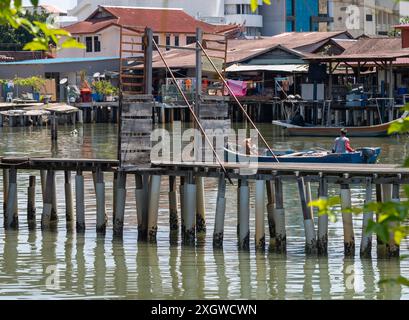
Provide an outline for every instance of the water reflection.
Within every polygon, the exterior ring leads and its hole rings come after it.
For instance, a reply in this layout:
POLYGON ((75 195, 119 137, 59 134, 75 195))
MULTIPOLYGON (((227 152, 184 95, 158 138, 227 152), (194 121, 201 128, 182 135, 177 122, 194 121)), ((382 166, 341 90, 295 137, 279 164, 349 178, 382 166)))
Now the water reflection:
POLYGON ((97 236, 96 240, 96 244, 94 250, 94 267, 95 273, 93 274, 94 278, 93 284, 94 288, 94 294, 97 296, 103 296, 105 292, 106 288, 106 275, 107 271, 105 251, 105 240, 103 237, 97 236))
POLYGON ((246 250, 242 250, 244 251, 239 251, 238 256, 238 261, 239 265, 238 272, 238 276, 240 280, 240 298, 242 299, 246 299, 251 296, 252 296, 251 291, 252 286, 251 283, 251 273, 252 275, 250 268, 250 254, 251 253, 246 250))
MULTIPOLYGON (((58 178, 58 213, 61 222, 56 232, 29 232, 22 216, 26 212, 27 198, 19 195, 19 210, 21 221, 20 232, 0 230, 0 297, 69 298, 185 299, 409 299, 409 291, 407 287, 379 285, 379 279, 409 276, 409 261, 379 260, 344 259, 341 224, 330 224, 328 258, 305 257, 303 223, 296 188, 290 184, 285 185, 288 255, 238 250, 236 244, 236 188, 228 186, 226 196, 225 244, 223 250, 214 250, 211 241, 214 224, 215 202, 211 195, 217 194, 217 181, 207 180, 205 186, 208 234, 199 247, 182 247, 169 242, 168 187, 165 182, 161 191, 158 239, 158 245, 137 243, 133 182, 129 184, 124 242, 112 239, 111 223, 107 230, 106 237, 97 237, 95 233, 94 198, 87 194, 87 233, 66 232, 63 181, 62 174, 58 178), (47 268, 54 265, 60 269, 60 290, 46 288, 47 268), (125 233, 134 227, 136 232, 125 233)), ((29 154, 40 156, 110 158, 116 155, 116 127, 103 125, 87 126, 77 126, 78 136, 70 136, 70 126, 60 128, 58 144, 51 147, 49 134, 44 130, 33 128, 29 130, 1 128, 4 139, 0 142, 0 153, 8 155, 29 154)), ((380 145, 383 149, 381 161, 397 163, 405 157, 408 139, 356 139, 352 142, 357 146, 380 145)), ((326 139, 300 139, 283 137, 273 126, 260 126, 266 138, 280 148, 305 149, 314 146, 330 147, 333 142, 326 139)), ((354 187, 353 204, 362 205, 363 188, 354 187)), ((19 176, 19 190, 26 190, 29 172, 22 172, 19 176)), ((41 187, 37 186, 37 212, 42 212, 41 187)), ((357 218, 356 233, 356 243, 360 241, 361 232, 357 218)), ((111 213, 112 197, 107 195, 107 211, 111 213)), ((254 237, 254 215, 251 213, 251 237, 254 237)), ((87 188, 93 196, 92 181, 87 177, 87 188)), ((330 189, 331 194, 340 190, 330 189)), ((406 247, 402 246, 403 255, 406 247)))
POLYGON ((221 248, 221 250, 217 249, 213 249, 213 258, 215 262, 216 267, 217 285, 217 298, 220 299, 227 299, 229 295, 229 289, 230 283, 228 278, 226 275, 226 264, 224 252, 221 248))
POLYGON ((76 239, 76 246, 75 244, 76 252, 75 256, 76 266, 76 271, 75 273, 76 279, 74 289, 76 293, 82 296, 84 296, 86 292, 85 291, 85 281, 86 275, 85 256, 84 252, 85 240, 85 234, 77 234, 76 239))
POLYGON ((114 294, 117 296, 122 297, 126 296, 127 292, 128 272, 125 256, 125 252, 124 247, 122 242, 114 239, 112 242, 112 253, 114 260, 114 294))

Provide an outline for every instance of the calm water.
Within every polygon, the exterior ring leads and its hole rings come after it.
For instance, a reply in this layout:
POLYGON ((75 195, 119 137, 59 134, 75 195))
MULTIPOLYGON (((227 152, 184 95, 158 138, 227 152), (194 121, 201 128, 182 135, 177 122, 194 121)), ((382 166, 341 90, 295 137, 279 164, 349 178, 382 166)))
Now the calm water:
MULTIPOLYGON (((163 299, 409 299, 409 288, 379 285, 379 279, 394 277, 400 275, 409 276, 409 262, 396 260, 378 260, 344 259, 343 252, 342 221, 329 225, 329 258, 307 258, 304 254, 304 236, 302 214, 295 185, 286 183, 284 192, 287 221, 288 252, 287 256, 268 253, 258 253, 254 252, 254 198, 251 203, 251 252, 239 252, 236 247, 236 188, 228 185, 225 241, 224 250, 213 250, 212 243, 213 218, 216 198, 216 180, 206 180, 206 204, 208 231, 205 246, 194 248, 183 248, 169 245, 167 179, 163 180, 160 207, 158 241, 157 245, 137 244, 137 234, 134 189, 134 182, 129 178, 123 242, 113 241, 112 236, 112 175, 106 175, 107 210, 110 224, 105 238, 97 238, 95 231, 95 200, 91 177, 86 174, 86 216, 87 232, 83 236, 65 230, 63 176, 57 174, 59 227, 57 232, 40 232, 39 227, 42 208, 40 186, 37 187, 37 232, 28 232, 25 216, 27 200, 21 196, 18 200, 20 216, 20 230, 16 232, 6 232, 0 227, 0 298, 9 299, 57 298, 61 299, 88 298, 163 299), (57 275, 59 279, 57 287, 50 275, 57 275)), ((1 128, 0 155, 21 155, 93 158, 114 158, 116 150, 116 127, 112 125, 86 125, 78 128, 78 136, 69 135, 72 127, 61 128, 58 147, 51 147, 48 129, 32 128, 1 128)), ((407 153, 409 139, 392 138, 372 139, 351 139, 354 146, 381 146, 383 150, 381 163, 400 163, 407 153)), ((315 146, 330 148, 332 141, 326 138, 302 139, 285 138, 279 130, 269 125, 261 125, 262 131, 275 147, 303 149, 315 146)), ((18 180, 20 195, 26 194, 29 172, 20 172, 18 180)), ((353 186, 353 204, 362 205, 365 191, 359 186, 353 186)), ((361 237, 361 222, 358 216, 355 220, 356 240, 358 245, 361 237)), ((402 253, 407 254, 407 242, 402 247, 402 253)), ((2 214, 0 224, 4 224, 2 214)), ((336 194, 335 188, 331 193, 336 194)))

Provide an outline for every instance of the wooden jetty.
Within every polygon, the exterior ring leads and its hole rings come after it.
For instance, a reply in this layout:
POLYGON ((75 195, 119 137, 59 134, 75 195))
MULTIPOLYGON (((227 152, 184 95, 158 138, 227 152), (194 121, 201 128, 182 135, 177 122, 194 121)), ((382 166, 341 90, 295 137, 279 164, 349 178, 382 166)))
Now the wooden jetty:
POLYGON ((8 125, 9 127, 24 126, 41 126, 50 123, 55 123, 54 130, 58 124, 76 124, 77 118, 81 121, 81 116, 79 110, 75 107, 65 104, 53 103, 55 104, 34 104, 26 106, 22 109, 9 108, 4 107, 5 111, 0 111, 0 126, 4 126, 8 125))
MULTIPOLYGON (((40 180, 43 193, 43 211, 41 215, 41 229, 52 229, 57 221, 56 206, 58 196, 56 192, 56 172, 64 172, 64 183, 67 225, 75 223, 77 232, 85 232, 84 181, 83 172, 93 172, 96 203, 96 232, 104 234, 109 224, 106 217, 107 210, 112 210, 114 218, 112 226, 115 237, 122 237, 124 227, 127 180, 132 177, 135 181, 136 210, 138 217, 138 240, 156 242, 158 229, 159 197, 164 179, 168 180, 170 237, 174 240, 180 232, 183 245, 193 245, 206 234, 206 216, 214 213, 213 243, 215 247, 223 247, 227 174, 237 188, 237 206, 238 246, 242 249, 249 249, 250 239, 250 198, 255 200, 255 245, 257 250, 265 250, 268 242, 270 251, 285 253, 287 244, 286 229, 286 215, 284 203, 283 184, 288 183, 295 183, 298 187, 302 209, 300 213, 304 219, 306 254, 328 254, 328 242, 332 240, 328 235, 328 216, 320 216, 314 220, 314 211, 308 206, 308 202, 319 197, 328 197, 328 187, 337 186, 342 200, 342 208, 347 209, 351 207, 351 186, 360 185, 366 189, 366 202, 371 202, 375 193, 380 192, 385 200, 392 199, 399 201, 401 186, 409 183, 409 169, 391 165, 356 165, 310 164, 306 166, 302 164, 262 164, 250 169, 247 165, 225 163, 226 173, 221 171, 218 163, 196 163, 154 162, 148 167, 135 166, 122 169, 118 160, 24 158, 1 157, 0 167, 3 171, 4 227, 8 229, 17 229, 20 217, 16 205, 16 199, 22 195, 17 193, 18 173, 23 170, 30 170, 29 186, 27 190, 27 219, 30 230, 35 230, 35 198, 36 180, 40 180), (218 182, 218 188, 215 213, 204 210, 206 200, 203 179, 213 179, 218 182), (114 197, 113 208, 107 208, 105 201, 105 175, 108 171, 113 173, 114 197), (254 195, 250 193, 249 183, 255 183, 254 195), (311 183, 319 186, 317 192, 312 192, 311 183), (71 179, 72 172, 77 172, 73 183, 71 179), (72 191, 72 183, 75 184, 75 195, 72 191)), ((344 233, 345 256, 354 256, 356 243, 352 214, 343 213, 342 217, 344 233)), ((360 253, 364 256, 371 256, 372 236, 366 234, 365 229, 369 221, 375 218, 373 213, 365 213, 362 224, 362 237, 360 241, 360 253)), ((399 248, 391 239, 390 243, 384 244, 378 241, 378 256, 388 257, 399 256, 399 248)))
POLYGON ((119 114, 118 110, 119 106, 119 101, 105 102, 98 102, 92 101, 94 102, 89 102, 75 103, 74 106, 80 110, 80 117, 79 122, 84 123, 118 123, 118 118, 119 114))

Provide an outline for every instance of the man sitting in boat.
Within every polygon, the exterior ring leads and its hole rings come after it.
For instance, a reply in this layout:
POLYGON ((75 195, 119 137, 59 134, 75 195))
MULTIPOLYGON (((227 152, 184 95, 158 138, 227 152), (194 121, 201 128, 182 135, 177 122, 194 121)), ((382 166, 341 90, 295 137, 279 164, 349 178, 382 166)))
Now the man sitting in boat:
POLYGON ((249 138, 244 140, 244 147, 246 155, 258 155, 258 151, 256 145, 252 144, 251 138, 249 138))
POLYGON ((347 131, 344 127, 340 132, 340 137, 336 138, 335 141, 333 149, 333 153, 341 153, 339 154, 346 153, 351 153, 356 151, 350 146, 350 142, 349 138, 346 137, 347 133, 347 131))
POLYGON ((291 124, 299 126, 305 126, 305 121, 303 117, 300 112, 297 112, 291 121, 291 124))

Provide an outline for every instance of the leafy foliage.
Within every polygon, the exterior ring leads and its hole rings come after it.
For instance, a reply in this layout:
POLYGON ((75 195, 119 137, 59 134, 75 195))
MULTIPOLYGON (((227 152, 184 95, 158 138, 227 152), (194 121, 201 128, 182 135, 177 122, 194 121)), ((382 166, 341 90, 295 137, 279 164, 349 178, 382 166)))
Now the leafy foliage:
POLYGON ((40 92, 41 88, 43 88, 44 87, 46 82, 44 78, 40 77, 32 76, 33 77, 25 78, 20 78, 16 77, 13 81, 14 84, 18 86, 24 86, 31 87, 33 88, 35 92, 40 92))
POLYGON ((97 81, 93 82, 93 87, 95 91, 99 94, 101 94, 107 96, 113 95, 118 93, 118 88, 113 86, 110 81, 104 80, 99 80, 101 81, 97 81))
MULTIPOLYGON (((13 29, 22 29, 33 38, 29 42, 24 45, 23 50, 31 50, 48 51, 50 44, 56 45, 57 49, 66 48, 84 48, 84 45, 79 43, 71 37, 70 33, 62 29, 59 29, 47 24, 46 22, 39 20, 30 20, 25 14, 22 4, 22 0, 0 0, 0 25, 8 26, 13 29)), ((30 0, 32 5, 36 7, 38 6, 38 0, 30 0)))

